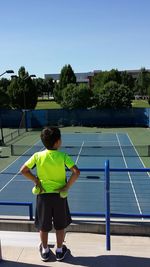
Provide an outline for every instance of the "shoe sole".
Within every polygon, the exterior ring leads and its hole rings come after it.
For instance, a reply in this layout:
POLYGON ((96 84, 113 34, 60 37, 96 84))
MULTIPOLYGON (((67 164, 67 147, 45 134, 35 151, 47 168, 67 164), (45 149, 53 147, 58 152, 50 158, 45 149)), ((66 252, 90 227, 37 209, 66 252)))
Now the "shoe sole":
POLYGON ((45 259, 44 260, 41 256, 41 260, 44 262, 47 262, 48 261, 50 257, 49 257, 45 259))
POLYGON ((62 261, 68 253, 68 249, 65 254, 64 253, 63 257, 58 259, 57 257, 56 260, 58 261, 62 261))
MULTIPOLYGON (((41 257, 43 256, 40 255, 40 257, 42 261, 47 262, 49 260, 50 256, 50 255, 45 259, 41 257)), ((41 254, 41 248, 39 248, 39 251, 40 253, 41 254)), ((49 251, 49 253, 50 253, 50 252, 49 251)))

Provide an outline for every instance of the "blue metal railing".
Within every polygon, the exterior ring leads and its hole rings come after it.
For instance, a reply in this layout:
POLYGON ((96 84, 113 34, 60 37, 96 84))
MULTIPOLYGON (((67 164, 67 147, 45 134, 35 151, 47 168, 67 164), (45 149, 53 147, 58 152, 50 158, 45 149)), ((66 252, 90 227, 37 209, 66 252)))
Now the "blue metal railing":
POLYGON ((19 202, 5 201, 0 201, 0 205, 11 206, 28 206, 29 208, 29 219, 32 220, 33 220, 33 206, 32 202, 19 202))
POLYGON ((105 204, 106 208, 105 210, 106 226, 106 246, 107 250, 110 250, 110 178, 109 167, 109 163, 108 159, 105 163, 105 204))
POLYGON ((137 169, 133 169, 129 168, 123 169, 110 168, 109 165, 109 161, 108 159, 105 163, 105 175, 106 189, 105 193, 106 199, 106 217, 105 215, 106 221, 106 249, 109 250, 110 250, 111 246, 110 233, 110 217, 129 218, 150 218, 150 214, 126 214, 110 213, 110 172, 150 172, 150 168, 137 169))
MULTIPOLYGON (((114 213, 110 213, 110 172, 150 172, 150 168, 137 169, 133 169, 129 168, 124 169, 110 168, 109 165, 109 160, 105 160, 105 168, 98 168, 94 169, 92 168, 81 168, 80 171, 83 172, 104 172, 105 174, 105 213, 95 212, 72 212, 71 215, 74 216, 96 217, 100 218, 101 217, 105 217, 106 229, 106 249, 109 250, 111 249, 110 229, 110 217, 121 218, 150 218, 150 214, 126 214, 114 213)), ((28 206, 29 208, 29 216, 30 220, 33 220, 33 206, 32 202, 12 202, 0 201, 0 205, 7 205, 14 206, 12 205, 21 206, 28 206)))

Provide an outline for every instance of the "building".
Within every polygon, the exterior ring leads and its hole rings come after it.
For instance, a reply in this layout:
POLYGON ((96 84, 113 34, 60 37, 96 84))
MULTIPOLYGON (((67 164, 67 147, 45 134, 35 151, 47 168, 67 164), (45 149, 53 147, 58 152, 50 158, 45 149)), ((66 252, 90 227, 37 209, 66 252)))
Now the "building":
MULTIPOLYGON (((92 77, 96 75, 98 73, 102 72, 102 70, 95 70, 92 72, 87 72, 79 73, 75 73, 76 77, 77 83, 84 83, 89 84, 90 88, 91 87, 92 81, 92 77)), ((44 76, 45 80, 47 78, 51 78, 55 81, 59 82, 59 80, 60 74, 45 74, 44 76)), ((125 71, 129 74, 131 74, 133 78, 135 78, 136 79, 138 75, 141 70, 141 69, 137 70, 123 70, 125 71)), ((150 69, 146 69, 146 71, 150 72, 150 69)), ((121 72, 123 72, 122 70, 121 72)))
MULTIPOLYGON (((77 83, 84 83, 89 84, 90 87, 91 83, 91 80, 93 76, 102 71, 100 70, 95 70, 97 71, 89 72, 79 73, 75 73, 76 77, 76 78, 77 83)), ((59 82, 59 80, 60 74, 45 74, 44 77, 45 79, 50 78, 52 78, 54 81, 59 82)))

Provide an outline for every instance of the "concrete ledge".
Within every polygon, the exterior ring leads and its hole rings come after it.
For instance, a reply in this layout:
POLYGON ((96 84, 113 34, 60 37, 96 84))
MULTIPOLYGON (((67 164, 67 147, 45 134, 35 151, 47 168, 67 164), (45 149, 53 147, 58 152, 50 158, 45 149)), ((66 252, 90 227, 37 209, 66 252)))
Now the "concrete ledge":
POLYGON ((0 227, 1 231, 18 231, 31 232, 35 232, 36 230, 34 225, 34 221, 22 220, 0 220, 0 227))
MULTIPOLYGON (((114 221, 116 222, 111 222, 111 226, 110 230, 111 234, 118 235, 129 235, 146 236, 150 236, 150 222, 120 222, 114 221)), ((94 233, 105 234, 105 222, 103 221, 75 221, 75 219, 71 225, 67 227, 66 232, 70 232, 94 233)), ((0 220, 0 227, 1 231, 15 231, 32 232, 36 232, 36 229, 34 225, 34 221, 22 220, 8 220, 4 219, 6 220, 0 220)))

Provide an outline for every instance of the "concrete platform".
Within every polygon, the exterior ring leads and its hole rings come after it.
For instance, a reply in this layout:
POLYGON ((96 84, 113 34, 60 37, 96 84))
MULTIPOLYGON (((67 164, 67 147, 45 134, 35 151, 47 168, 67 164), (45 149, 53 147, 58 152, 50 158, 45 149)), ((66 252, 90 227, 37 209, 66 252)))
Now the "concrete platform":
POLYGON ((51 257, 48 263, 42 262, 39 256, 38 248, 39 242, 39 233, 23 232, 18 232, 0 231, 0 235, 2 247, 2 255, 3 259, 0 264, 1 267, 24 267, 47 266, 52 267, 63 266, 67 267, 74 266, 101 267, 134 267, 132 266, 141 267, 150 267, 150 237, 126 236, 115 236, 115 235, 111 237, 111 251, 106 251, 105 244, 105 235, 92 233, 78 233, 66 232, 65 243, 70 250, 67 256, 63 262, 55 262, 55 246, 56 242, 54 233, 49 233, 49 244, 51 248, 51 257))

